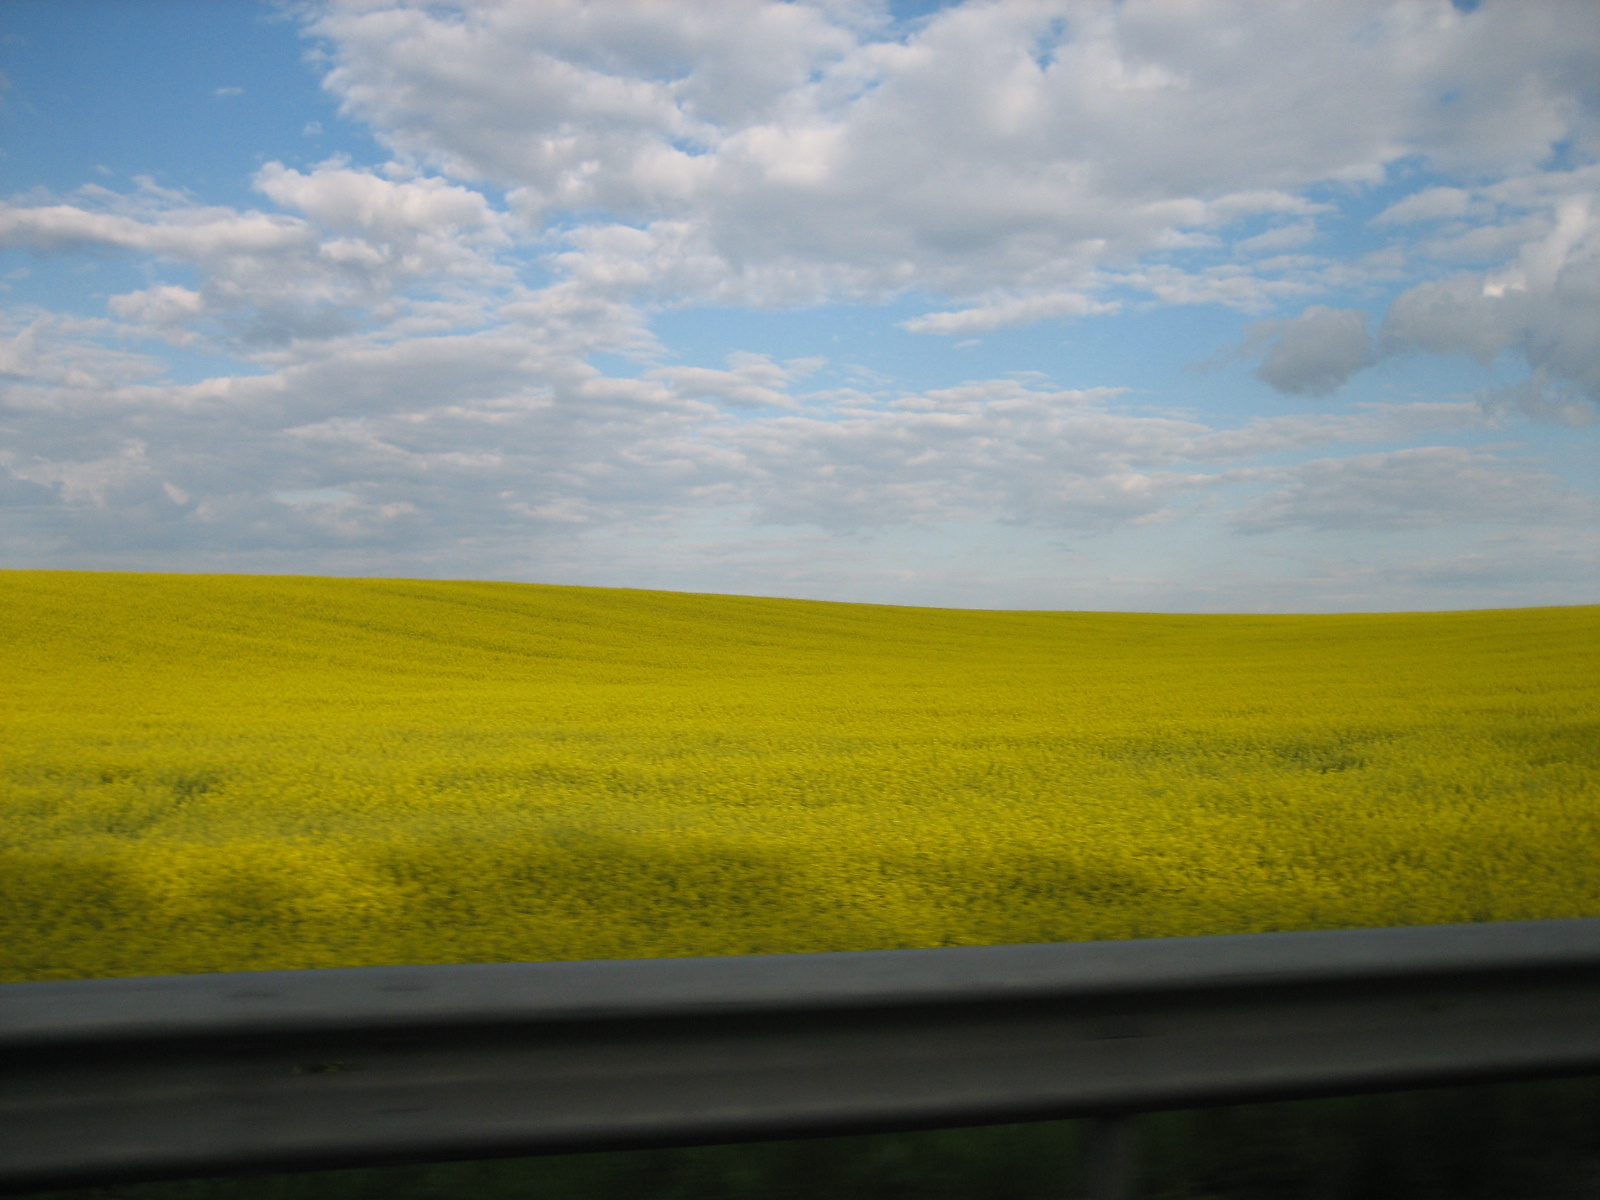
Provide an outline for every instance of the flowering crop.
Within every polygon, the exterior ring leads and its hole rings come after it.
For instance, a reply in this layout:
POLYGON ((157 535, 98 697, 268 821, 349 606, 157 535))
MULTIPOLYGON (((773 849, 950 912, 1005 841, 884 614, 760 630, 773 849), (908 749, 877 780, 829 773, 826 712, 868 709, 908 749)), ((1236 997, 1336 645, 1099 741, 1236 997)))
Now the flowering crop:
POLYGON ((0 729, 0 980, 22 980, 348 965, 734 954, 1028 942, 1600 915, 1599 606, 1422 614, 1229 616, 963 611, 516 584, 318 578, 0 571, 0 729))

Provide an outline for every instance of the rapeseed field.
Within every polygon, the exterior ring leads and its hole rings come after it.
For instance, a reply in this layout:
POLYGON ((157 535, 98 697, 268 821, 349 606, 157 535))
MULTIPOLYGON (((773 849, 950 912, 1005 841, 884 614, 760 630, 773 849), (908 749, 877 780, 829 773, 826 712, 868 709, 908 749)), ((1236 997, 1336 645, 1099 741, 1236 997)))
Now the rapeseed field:
POLYGON ((348 965, 766 953, 1115 938, 1600 915, 1599 607, 1330 616, 1205 616, 965 611, 479 582, 1 571, 0 978, 6 981, 348 965))

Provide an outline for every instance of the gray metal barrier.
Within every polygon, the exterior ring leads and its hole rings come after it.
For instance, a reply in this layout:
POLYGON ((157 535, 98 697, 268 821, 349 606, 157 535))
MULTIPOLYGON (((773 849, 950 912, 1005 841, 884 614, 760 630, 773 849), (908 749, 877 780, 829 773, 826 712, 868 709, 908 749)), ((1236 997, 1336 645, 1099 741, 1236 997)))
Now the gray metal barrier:
POLYGON ((304 970, 0 985, 0 1190, 11 1192, 162 1178, 757 1140, 1094 1116, 1101 1124, 1095 1194, 1109 1199, 1129 1186, 1129 1113, 1211 1105, 1600 1072, 1600 918, 1491 924, 1034 945, 736 957, 304 970))

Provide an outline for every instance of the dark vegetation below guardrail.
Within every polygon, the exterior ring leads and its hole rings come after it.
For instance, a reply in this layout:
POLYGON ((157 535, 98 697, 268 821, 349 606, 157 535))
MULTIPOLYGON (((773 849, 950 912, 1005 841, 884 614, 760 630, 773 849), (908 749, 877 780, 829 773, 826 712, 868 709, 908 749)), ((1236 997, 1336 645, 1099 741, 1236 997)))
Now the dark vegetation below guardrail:
MULTIPOLYGON (((1588 1200, 1600 1194, 1600 1076, 1159 1113, 1141 1117, 1138 1196, 1144 1200, 1588 1200)), ((1060 1200, 1082 1194, 1088 1122, 1076 1121, 732 1145, 567 1155, 149 1183, 35 1194, 50 1200, 1060 1200)))

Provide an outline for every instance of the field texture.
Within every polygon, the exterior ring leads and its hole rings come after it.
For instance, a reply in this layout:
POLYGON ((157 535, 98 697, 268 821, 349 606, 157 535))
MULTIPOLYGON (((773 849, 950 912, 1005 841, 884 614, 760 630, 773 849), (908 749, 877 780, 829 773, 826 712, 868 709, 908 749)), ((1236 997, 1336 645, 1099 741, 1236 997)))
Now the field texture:
POLYGON ((951 611, 514 584, 0 571, 0 979, 11 981, 284 967, 757 953, 1069 940, 1600 915, 1600 607, 1400 615, 1195 616, 951 611))

